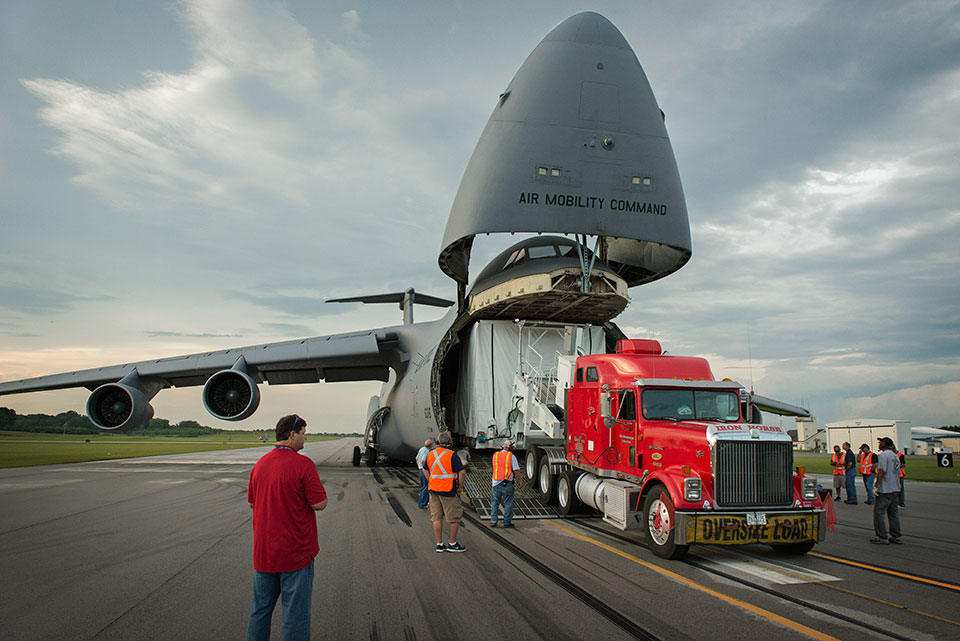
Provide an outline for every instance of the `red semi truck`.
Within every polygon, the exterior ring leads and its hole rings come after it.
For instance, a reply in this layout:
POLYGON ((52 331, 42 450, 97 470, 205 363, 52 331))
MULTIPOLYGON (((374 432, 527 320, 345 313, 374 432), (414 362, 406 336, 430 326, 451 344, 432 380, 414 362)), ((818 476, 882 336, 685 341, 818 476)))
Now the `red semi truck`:
POLYGON ((604 519, 622 529, 642 528, 654 553, 665 558, 680 558, 693 543, 726 544, 765 543, 787 553, 804 554, 825 537, 826 517, 814 478, 793 467, 792 439, 781 427, 749 423, 749 396, 741 384, 727 379, 716 382, 706 359, 663 354, 659 342, 652 340, 619 340, 614 353, 576 357, 571 383, 567 383, 564 444, 545 444, 527 449, 527 475, 533 479, 545 499, 557 502, 565 515, 587 506, 604 513, 604 519))

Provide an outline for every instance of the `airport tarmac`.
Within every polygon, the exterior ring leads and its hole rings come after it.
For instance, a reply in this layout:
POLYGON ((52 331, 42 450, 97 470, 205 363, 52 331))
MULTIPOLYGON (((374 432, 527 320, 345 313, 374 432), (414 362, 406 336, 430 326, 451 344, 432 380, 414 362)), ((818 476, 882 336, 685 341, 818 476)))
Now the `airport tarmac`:
MULTIPOLYGON (((664 561, 645 550, 640 533, 617 531, 596 518, 519 521, 515 530, 491 529, 473 519, 464 523, 460 540, 469 549, 464 554, 436 554, 428 515, 416 507, 415 469, 350 465, 355 438, 307 444, 304 452, 315 461, 331 501, 318 518, 321 552, 317 559, 312 624, 313 638, 346 640, 569 639, 892 639, 927 640, 960 639, 960 484, 908 483, 903 546, 872 546, 872 506, 838 504, 839 525, 811 554, 801 557, 782 555, 762 546, 692 549, 688 561, 664 561)), ((243 639, 251 593, 251 512, 245 501, 249 469, 269 448, 251 449, 0 470, 0 631, 5 640, 243 639)), ((279 608, 273 638, 279 639, 279 608)))

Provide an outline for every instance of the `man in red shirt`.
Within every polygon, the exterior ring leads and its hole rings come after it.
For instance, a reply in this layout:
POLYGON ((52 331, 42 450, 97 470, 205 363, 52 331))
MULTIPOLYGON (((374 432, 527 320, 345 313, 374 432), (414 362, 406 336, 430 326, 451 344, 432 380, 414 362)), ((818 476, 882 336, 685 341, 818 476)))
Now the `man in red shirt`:
POLYGON ((254 591, 247 628, 247 641, 265 641, 269 639, 272 614, 279 596, 283 594, 283 620, 282 637, 285 641, 308 640, 310 635, 310 612, 314 571, 314 558, 319 551, 315 511, 324 510, 328 501, 313 460, 297 453, 304 447, 307 422, 296 414, 281 417, 276 426, 276 447, 257 462, 251 472, 248 488, 248 502, 253 511, 253 541, 254 591))

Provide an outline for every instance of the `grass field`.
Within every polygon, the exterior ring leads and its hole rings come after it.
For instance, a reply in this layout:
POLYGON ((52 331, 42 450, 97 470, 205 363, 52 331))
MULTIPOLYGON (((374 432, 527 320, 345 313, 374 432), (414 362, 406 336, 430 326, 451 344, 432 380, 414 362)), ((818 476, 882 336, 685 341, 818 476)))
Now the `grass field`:
MULTIPOLYGON (((67 435, 0 431, 0 468, 106 460, 264 446, 268 444, 256 440, 264 433, 248 432, 232 432, 199 437, 181 438, 111 434, 67 435)), ((319 441, 340 438, 334 436, 308 435, 308 441, 319 441)))
MULTIPOLYGON (((908 456, 906 460, 906 473, 905 478, 909 480, 960 483, 960 461, 955 455, 953 468, 938 468, 936 460, 932 457, 928 458, 921 458, 908 456)), ((832 468, 829 463, 829 455, 794 455, 794 466, 804 466, 808 473, 825 474, 832 474, 832 468)))

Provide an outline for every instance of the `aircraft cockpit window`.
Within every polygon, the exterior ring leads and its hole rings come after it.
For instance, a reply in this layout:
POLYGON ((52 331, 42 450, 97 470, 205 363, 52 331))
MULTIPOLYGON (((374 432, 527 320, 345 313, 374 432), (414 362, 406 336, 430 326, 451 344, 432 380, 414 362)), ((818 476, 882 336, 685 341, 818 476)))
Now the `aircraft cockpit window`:
POLYGON ((513 266, 518 263, 523 261, 526 255, 526 251, 525 248, 521 248, 512 253, 510 257, 506 260, 502 269, 506 269, 513 266))
POLYGON ((533 260, 544 258, 551 258, 557 256, 557 250, 555 246, 551 245, 547 245, 545 246, 536 246, 528 248, 529 256, 533 260))

